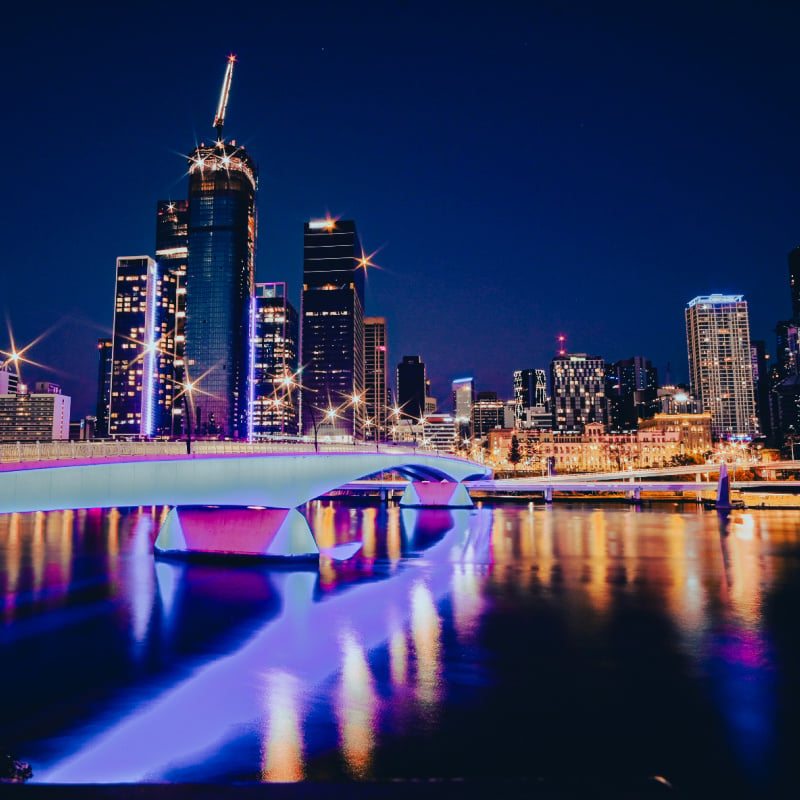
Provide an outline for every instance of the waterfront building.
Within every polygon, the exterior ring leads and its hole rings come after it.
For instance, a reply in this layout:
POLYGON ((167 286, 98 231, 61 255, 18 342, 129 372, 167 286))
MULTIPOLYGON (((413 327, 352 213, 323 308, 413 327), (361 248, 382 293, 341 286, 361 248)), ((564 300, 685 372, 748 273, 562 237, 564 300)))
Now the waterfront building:
POLYGON ((504 401, 498 399, 498 393, 491 391, 478 392, 472 407, 472 437, 477 441, 483 440, 491 429, 504 428, 504 421, 505 405, 504 401))
POLYGON ((251 441, 280 436, 296 436, 298 432, 299 413, 298 392, 295 376, 298 368, 298 317, 296 311, 288 299, 285 282, 256 284, 252 302, 251 335, 251 393, 250 410, 248 415, 251 441))
POLYGON ((403 356, 401 361, 397 366, 397 397, 402 416, 413 420, 423 418, 425 411, 425 399, 427 395, 426 365, 421 361, 421 357, 417 355, 403 356))
POLYGON ((472 410, 475 394, 473 377, 465 377, 452 380, 452 401, 458 442, 460 447, 472 439, 472 410))
POLYGON ((652 431, 677 434, 677 440, 679 444, 679 455, 700 463, 705 460, 705 454, 712 450, 712 430, 711 425, 712 419, 710 413, 659 413, 650 418, 641 422, 639 430, 644 433, 652 431))
POLYGON ((42 388, 47 391, 37 389, 30 393, 26 385, 18 382, 15 393, 0 394, 0 442, 47 442, 69 439, 71 398, 61 393, 59 385, 47 383, 42 388))
POLYGON ((635 430, 638 426, 638 421, 649 417, 656 412, 656 401, 658 385, 657 371, 648 360, 640 356, 630 357, 606 366, 606 392, 609 410, 609 425, 614 431, 635 430))
POLYGON ((515 427, 520 428, 529 427, 528 419, 532 416, 542 412, 549 413, 547 409, 547 377, 544 369, 527 369, 513 371, 513 387, 515 407, 515 427))
POLYGON ((605 393, 605 362, 601 357, 578 353, 569 354, 565 353, 552 358, 550 370, 553 431, 566 432, 581 432, 588 423, 597 422, 607 426, 608 418, 607 403, 605 393))
POLYGON ((109 434, 109 421, 111 390, 113 340, 109 338, 102 338, 97 340, 98 362, 97 389, 95 434, 97 438, 107 438, 109 434))
POLYGON ((384 317, 366 317, 364 321, 365 341, 365 388, 366 418, 365 422, 367 437, 380 441, 386 439, 388 422, 387 357, 387 336, 386 321, 384 317))
POLYGON ((169 434, 173 385, 166 375, 171 374, 171 357, 168 350, 161 350, 160 343, 168 338, 174 322, 176 279, 171 273, 161 271, 157 263, 149 255, 117 258, 115 304, 112 342, 109 417, 109 435, 117 437, 147 437, 169 434))
POLYGON ((754 395, 747 302, 739 295, 715 294, 693 298, 687 305, 685 312, 689 367, 692 387, 702 411, 712 415, 712 433, 716 439, 748 439, 758 434, 758 429, 754 395))
POLYGON ((160 298, 165 317, 163 334, 158 346, 162 354, 162 381, 165 387, 165 402, 164 415, 160 427, 166 429, 168 425, 171 437, 180 435, 183 425, 182 415, 183 402, 173 402, 176 396, 181 396, 184 382, 186 302, 186 281, 188 258, 188 235, 189 205, 188 200, 158 201, 156 219, 155 256, 161 272, 171 274, 170 292, 160 298))
POLYGON ((364 257, 354 221, 324 219, 311 221, 304 224, 304 263, 301 320, 302 362, 303 366, 302 431, 306 436, 313 433, 315 420, 320 435, 341 442, 363 439, 365 423, 364 306, 364 257))

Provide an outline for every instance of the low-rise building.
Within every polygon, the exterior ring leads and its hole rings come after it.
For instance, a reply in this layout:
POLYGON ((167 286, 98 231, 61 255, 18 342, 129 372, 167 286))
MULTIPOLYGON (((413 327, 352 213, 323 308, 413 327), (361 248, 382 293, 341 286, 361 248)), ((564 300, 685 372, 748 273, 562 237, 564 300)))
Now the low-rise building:
POLYGON ((60 388, 54 384, 47 384, 48 391, 30 393, 25 385, 20 383, 15 393, 0 394, 0 442, 45 442, 69 439, 69 430, 71 398, 62 394, 60 388))

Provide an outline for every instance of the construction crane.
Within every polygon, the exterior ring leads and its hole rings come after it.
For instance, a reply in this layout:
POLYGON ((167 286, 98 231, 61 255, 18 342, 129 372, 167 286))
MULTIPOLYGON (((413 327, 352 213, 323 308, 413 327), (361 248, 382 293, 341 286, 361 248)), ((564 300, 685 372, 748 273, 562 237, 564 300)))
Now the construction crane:
POLYGON ((233 67, 237 57, 231 53, 228 57, 226 70, 214 121, 214 127, 217 133, 217 141, 222 141, 224 123, 232 79, 233 67))

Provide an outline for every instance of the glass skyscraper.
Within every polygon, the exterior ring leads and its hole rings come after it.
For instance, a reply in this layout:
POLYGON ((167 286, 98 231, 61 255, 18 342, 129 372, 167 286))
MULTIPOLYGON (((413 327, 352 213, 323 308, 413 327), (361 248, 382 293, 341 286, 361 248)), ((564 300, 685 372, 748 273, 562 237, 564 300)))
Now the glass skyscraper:
POLYGON ((367 423, 367 438, 374 438, 377 442, 386 438, 388 422, 387 361, 387 332, 385 317, 366 317, 365 321, 365 392, 367 423))
POLYGON ((302 430, 305 435, 313 435, 315 423, 319 434, 337 440, 362 439, 364 432, 365 406, 364 319, 364 269, 362 265, 363 253, 354 222, 328 219, 308 222, 304 226, 304 271, 302 301, 302 430))
POLYGON ((299 411, 296 373, 298 365, 298 319, 296 310, 287 299, 285 283, 256 284, 252 305, 251 333, 250 338, 252 351, 251 360, 252 377, 251 381, 250 438, 256 440, 274 436, 297 436, 299 411))
POLYGON ((192 393, 195 434, 225 438, 247 438, 248 430, 249 313, 254 286, 254 257, 256 233, 255 207, 256 171, 254 163, 243 148, 220 139, 212 145, 200 144, 189 156, 188 251, 186 280, 185 377, 198 389, 192 393))

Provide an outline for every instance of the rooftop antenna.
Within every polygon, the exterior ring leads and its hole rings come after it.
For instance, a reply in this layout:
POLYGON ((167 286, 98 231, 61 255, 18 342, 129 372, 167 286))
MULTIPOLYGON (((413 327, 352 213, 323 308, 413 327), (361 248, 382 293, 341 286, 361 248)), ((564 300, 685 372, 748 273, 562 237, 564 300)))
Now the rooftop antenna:
POLYGON ((558 355, 562 356, 566 355, 566 336, 562 334, 557 337, 558 345, 558 355))
POLYGON ((236 55, 230 54, 227 61, 227 65, 215 117, 214 122, 214 127, 217 133, 217 141, 223 142, 223 129, 230 90, 234 63, 236 62, 236 55))

